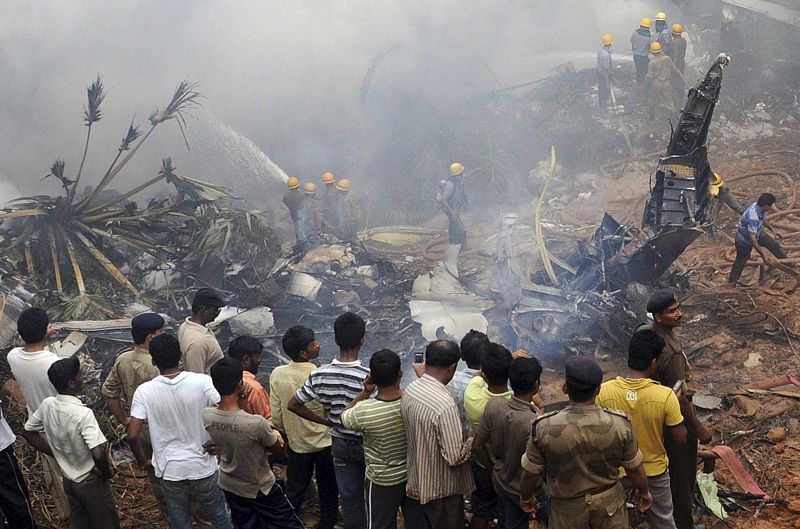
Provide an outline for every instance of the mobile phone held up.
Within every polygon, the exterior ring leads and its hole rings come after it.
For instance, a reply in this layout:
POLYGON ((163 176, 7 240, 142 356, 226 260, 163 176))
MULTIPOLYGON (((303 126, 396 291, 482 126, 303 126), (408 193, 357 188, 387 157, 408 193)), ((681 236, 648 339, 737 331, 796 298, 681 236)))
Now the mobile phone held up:
POLYGON ((417 352, 415 353, 414 354, 414 363, 420 364, 424 362, 424 353, 422 352, 417 352))

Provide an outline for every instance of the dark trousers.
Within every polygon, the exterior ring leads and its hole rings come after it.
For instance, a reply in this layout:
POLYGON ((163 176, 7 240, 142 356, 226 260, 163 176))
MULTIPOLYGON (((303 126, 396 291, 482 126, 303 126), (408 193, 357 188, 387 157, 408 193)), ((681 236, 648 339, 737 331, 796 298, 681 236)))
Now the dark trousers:
POLYGON ((491 521, 497 516, 498 496, 495 490, 491 475, 491 471, 480 466, 474 458, 471 458, 470 465, 476 487, 475 491, 471 495, 471 503, 473 516, 477 516, 487 521, 491 521))
MULTIPOLYGON (((740 245, 737 241, 736 246, 736 257, 731 269, 728 281, 730 283, 735 283, 739 278, 745 267, 753 249, 753 245, 740 245)), ((776 257, 780 259, 786 258, 786 254, 780 246, 779 243, 763 232, 757 239, 760 245, 769 251, 776 257)))
POLYGON ((460 217, 460 214, 455 212, 445 212, 448 219, 448 228, 449 244, 458 244, 465 246, 467 241, 466 238, 466 229, 460 217))
POLYGON ((333 437, 332 441, 331 452, 336 480, 341 499, 343 524, 345 529, 364 529, 366 525, 366 511, 364 497, 365 463, 362 442, 333 437))
MULTIPOLYGON (((365 478, 365 497, 367 520, 367 529, 397 529, 397 514, 399 509, 405 510, 404 502, 406 491, 406 482, 390 486, 382 486, 376 484, 365 478)), ((405 524, 407 528, 412 529, 409 525, 405 524)))
POLYGON ((287 496, 296 513, 300 512, 306 491, 311 481, 312 476, 316 471, 316 480, 320 506, 320 518, 317 529, 333 529, 336 522, 338 510, 338 489, 336 481, 330 447, 311 453, 296 453, 287 445, 288 462, 287 467, 287 496))
POLYGON ((404 520, 404 526, 410 529, 463 529, 465 525, 464 506, 463 495, 454 495, 433 500, 423 505, 416 500, 409 498, 405 499, 404 520))
POLYGON ((283 480, 277 476, 275 483, 266 496, 260 490, 255 498, 246 498, 224 490, 224 494, 231 511, 231 516, 233 524, 236 529, 304 529, 304 525, 293 509, 286 495, 283 480))
POLYGON ((696 431, 687 423, 687 439, 684 445, 675 444, 670 435, 665 435, 665 446, 669 462, 670 486, 673 504, 673 516, 677 529, 692 529, 694 524, 692 515, 693 511, 693 498, 696 479, 698 442, 696 431))
MULTIPOLYGON (((26 484, 19 467, 12 444, 0 452, 0 510, 11 528, 32 529, 36 527, 34 522, 26 484)), ((0 527, 4 526, 0 519, 0 527)))
POLYGON ((633 56, 636 72, 636 76, 637 80, 640 84, 644 82, 648 69, 649 63, 649 56, 634 55, 633 56))
POLYGON ((79 483, 63 477, 64 489, 68 500, 70 511, 70 529, 119 529, 120 524, 116 507, 109 482, 101 479, 93 470, 84 480, 79 483))
POLYGON ((597 72, 598 84, 598 99, 600 108, 604 108, 607 106, 610 93, 610 84, 606 82, 605 76, 599 71, 597 72))
MULTIPOLYGON (((530 516, 528 512, 523 511, 519 504, 519 497, 509 495, 503 492, 498 492, 500 514, 502 519, 502 529, 528 529, 530 516)), ((549 518, 550 497, 546 493, 543 488, 540 493, 536 495, 537 503, 536 514, 535 518, 543 524, 547 525, 549 518)))

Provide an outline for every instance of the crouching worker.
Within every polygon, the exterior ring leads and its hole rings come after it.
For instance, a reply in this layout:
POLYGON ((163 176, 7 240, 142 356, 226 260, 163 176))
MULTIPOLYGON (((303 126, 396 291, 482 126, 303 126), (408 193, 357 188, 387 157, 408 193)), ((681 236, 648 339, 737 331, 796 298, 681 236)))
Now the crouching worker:
POLYGON ((83 386, 83 378, 80 372, 80 362, 76 356, 52 363, 47 372, 48 378, 58 393, 56 397, 46 397, 25 425, 25 437, 32 446, 41 452, 55 458, 63 472, 64 487, 70 508, 70 528, 75 529, 118 529, 120 524, 109 481, 111 473, 106 454, 105 445, 107 441, 100 428, 94 414, 77 396, 83 386))
POLYGON ((225 358, 213 365, 210 372, 213 383, 221 398, 217 406, 206 408, 202 414, 204 425, 217 448, 219 457, 219 486, 223 491, 231 512, 233 524, 238 529, 257 529, 261 527, 288 529, 303 529, 303 524, 297 516, 287 498, 283 480, 273 474, 268 461, 267 453, 282 449, 284 443, 279 433, 271 429, 269 423, 263 416, 250 414, 241 409, 239 404, 244 385, 242 363, 235 359, 225 358))

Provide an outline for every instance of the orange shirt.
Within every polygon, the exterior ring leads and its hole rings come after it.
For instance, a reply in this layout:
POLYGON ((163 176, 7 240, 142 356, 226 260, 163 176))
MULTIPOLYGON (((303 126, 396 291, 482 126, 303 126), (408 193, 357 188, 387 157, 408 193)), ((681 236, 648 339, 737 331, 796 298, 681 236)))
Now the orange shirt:
POLYGON ((243 407, 245 412, 255 415, 260 415, 269 420, 271 417, 271 409, 269 396, 267 392, 260 382, 256 378, 254 374, 246 370, 243 373, 243 382, 251 387, 251 391, 243 407))

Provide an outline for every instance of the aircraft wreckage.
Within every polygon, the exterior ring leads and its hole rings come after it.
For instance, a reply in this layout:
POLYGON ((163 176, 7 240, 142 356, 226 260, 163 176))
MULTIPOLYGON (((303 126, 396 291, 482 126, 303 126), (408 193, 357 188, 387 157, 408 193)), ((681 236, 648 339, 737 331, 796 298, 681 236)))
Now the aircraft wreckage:
MULTIPOLYGON (((579 245, 580 263, 573 275, 566 271, 555 278, 558 288, 517 278, 519 298, 510 310, 510 324, 503 332, 505 339, 516 340, 517 346, 535 351, 561 353, 583 349, 589 344, 599 347, 598 337, 607 336, 619 345, 624 344, 626 337, 645 316, 634 308, 645 294, 645 286, 656 282, 689 245, 703 232, 709 200, 709 178, 712 174, 707 155, 706 141, 714 109, 720 93, 723 70, 731 59, 722 53, 697 85, 691 88, 666 152, 659 160, 640 228, 622 225, 607 213, 588 244, 579 245)), ((498 251, 499 275, 508 279, 508 255, 498 251)))

